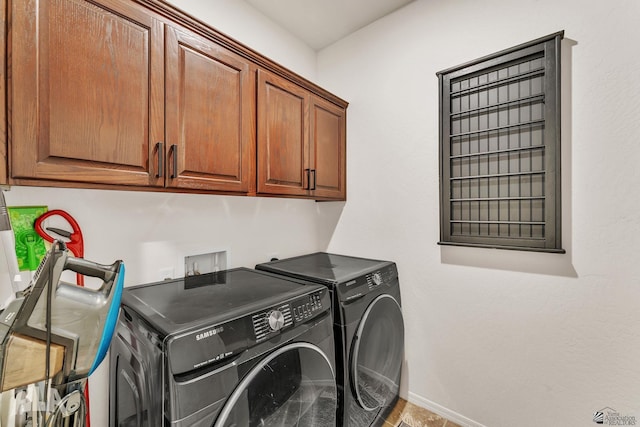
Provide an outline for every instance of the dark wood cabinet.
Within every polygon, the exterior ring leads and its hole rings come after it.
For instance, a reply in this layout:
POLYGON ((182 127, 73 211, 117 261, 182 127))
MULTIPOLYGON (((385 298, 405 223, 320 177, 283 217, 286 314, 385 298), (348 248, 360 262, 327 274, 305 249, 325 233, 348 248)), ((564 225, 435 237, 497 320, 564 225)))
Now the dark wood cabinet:
POLYGON ((310 149, 310 162, 313 166, 313 180, 312 187, 314 196, 320 198, 326 198, 342 200, 346 199, 346 113, 345 109, 316 96, 312 96, 310 103, 310 137, 312 143, 310 149))
POLYGON ((258 126, 257 130, 258 140, 258 181, 257 192, 263 194, 308 196, 320 199, 324 198, 341 200, 346 198, 346 164, 345 109, 320 98, 308 91, 281 77, 259 69, 258 74, 258 126))
POLYGON ((253 161, 255 154, 254 116, 255 70, 247 60, 202 37, 168 26, 166 44, 166 141, 164 145, 166 164, 166 181, 168 187, 244 192, 248 192, 253 185, 253 161))
POLYGON ((345 199, 345 114, 347 103, 160 0, 0 0, 0 6, 8 5, 10 21, 6 58, 7 76, 7 114, 8 184, 171 191, 277 195, 332 200, 345 199))
POLYGON ((258 182, 257 189, 258 193, 289 195, 307 195, 309 190, 310 176, 308 117, 308 93, 300 87, 282 78, 260 70, 258 74, 258 95, 257 122, 258 144, 257 154, 258 158, 258 182))
POLYGON ((11 2, 12 32, 10 52, 9 120, 11 124, 10 169, 12 177, 132 185, 150 185, 155 182, 149 162, 154 142, 164 139, 163 130, 163 28, 160 22, 135 3, 103 0, 99 3, 73 0, 24 0, 11 2))

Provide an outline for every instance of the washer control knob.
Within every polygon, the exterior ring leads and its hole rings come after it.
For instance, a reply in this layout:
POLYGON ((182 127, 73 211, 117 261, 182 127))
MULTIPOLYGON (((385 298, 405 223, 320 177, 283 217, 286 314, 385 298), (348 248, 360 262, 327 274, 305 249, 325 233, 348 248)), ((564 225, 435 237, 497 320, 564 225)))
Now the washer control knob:
POLYGON ((285 321, 284 316, 279 310, 274 310, 269 314, 268 318, 268 322, 270 327, 272 331, 277 331, 281 329, 284 325, 285 321))
POLYGON ((382 274, 379 272, 375 272, 374 274, 373 272, 372 279, 373 283, 377 286, 382 284, 383 280, 382 278, 382 274))

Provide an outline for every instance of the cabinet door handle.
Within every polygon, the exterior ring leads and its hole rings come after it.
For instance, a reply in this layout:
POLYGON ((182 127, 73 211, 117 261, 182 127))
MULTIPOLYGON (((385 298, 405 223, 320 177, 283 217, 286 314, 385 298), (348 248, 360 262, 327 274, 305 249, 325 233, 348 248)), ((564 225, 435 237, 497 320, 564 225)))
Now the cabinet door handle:
POLYGON ((161 141, 156 143, 157 156, 158 160, 156 174, 156 178, 158 178, 163 177, 164 173, 164 145, 161 141))
POLYGON ((313 187, 309 189, 311 190, 316 190, 316 171, 315 169, 311 169, 311 171, 313 174, 313 187))
POLYGON ((310 190, 311 188, 311 180, 310 182, 311 176, 310 178, 311 169, 304 169, 304 170, 306 174, 307 186, 303 189, 310 190))
POLYGON ((171 173, 170 178, 175 179, 177 176, 177 170, 178 166, 177 157, 177 144, 172 144, 171 149, 170 156, 172 156, 172 169, 171 173))

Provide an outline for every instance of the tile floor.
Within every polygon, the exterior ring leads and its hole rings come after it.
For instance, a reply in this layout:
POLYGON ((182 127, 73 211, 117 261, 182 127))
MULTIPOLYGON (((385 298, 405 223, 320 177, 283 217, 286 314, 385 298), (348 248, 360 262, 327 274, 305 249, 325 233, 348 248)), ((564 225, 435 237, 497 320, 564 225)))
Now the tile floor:
POLYGON ((401 399, 399 399, 395 407, 385 422, 384 427, 460 427, 459 425, 440 416, 428 410, 401 399))

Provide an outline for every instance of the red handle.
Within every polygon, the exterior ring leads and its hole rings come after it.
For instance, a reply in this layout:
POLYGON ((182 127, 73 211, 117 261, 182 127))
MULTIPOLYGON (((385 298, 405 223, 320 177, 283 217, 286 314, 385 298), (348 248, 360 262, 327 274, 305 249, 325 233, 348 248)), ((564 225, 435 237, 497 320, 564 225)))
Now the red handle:
MULTIPOLYGON (((35 220, 34 227, 36 231, 42 238, 51 243, 53 242, 54 238, 43 229, 42 225, 43 221, 52 216, 58 215, 65 219, 68 222, 72 229, 70 237, 70 241, 66 243, 67 248, 69 249, 74 256, 81 258, 84 256, 84 247, 83 236, 79 225, 75 219, 70 214, 62 210, 57 209, 46 212, 35 220)), ((77 283, 80 287, 84 285, 84 278, 81 274, 77 274, 77 283)))

